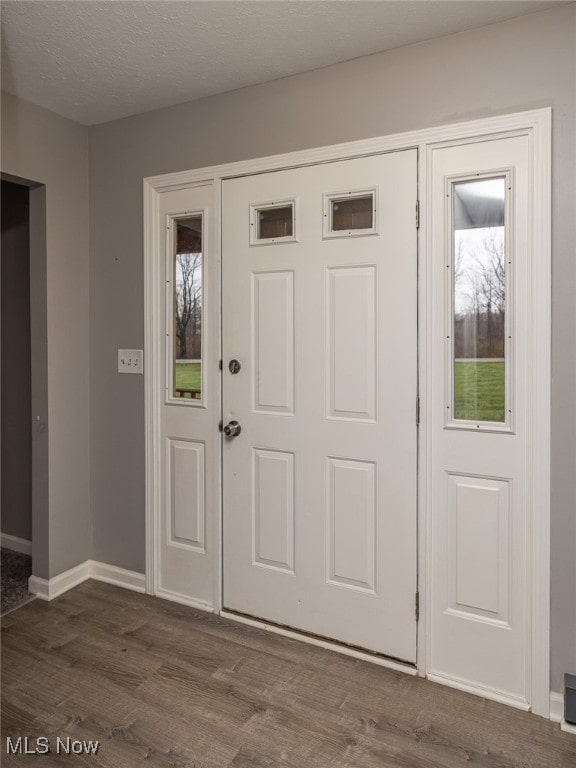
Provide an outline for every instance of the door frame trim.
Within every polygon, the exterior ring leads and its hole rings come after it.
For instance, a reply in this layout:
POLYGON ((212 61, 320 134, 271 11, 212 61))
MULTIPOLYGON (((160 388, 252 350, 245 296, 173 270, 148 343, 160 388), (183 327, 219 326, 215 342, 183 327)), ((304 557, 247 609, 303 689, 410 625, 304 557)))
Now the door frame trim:
MULTIPOLYGON (((446 144, 475 142, 515 135, 531 136, 531 250, 528 277, 533 323, 529 330, 532 374, 529 396, 532 404, 528 439, 531 459, 526 473, 531 505, 528 524, 530 540, 528 589, 530 596, 530 680, 532 712, 548 718, 550 713, 550 524, 551 252, 551 109, 547 108, 481 119, 289 153, 145 178, 143 182, 144 228, 145 385, 146 547, 146 592, 155 595, 158 582, 158 512, 160 508, 159 447, 158 440, 162 384, 159 371, 162 351, 154 330, 161 317, 157 286, 159 263, 159 194, 204 182, 213 184, 212 239, 215 259, 221 263, 221 187, 223 179, 416 147, 419 151, 419 192, 421 217, 418 238, 418 325, 419 389, 421 406, 418 454, 418 580, 420 591, 420 618, 417 645, 418 674, 428 675, 430 626, 427 564, 431 549, 429 518, 431 507, 431 457, 432 437, 428 419, 432 401, 430 369, 432 352, 431 317, 431 182, 430 163, 433 149, 446 144)), ((197 606, 220 613, 222 606, 222 510, 221 473, 219 469, 213 490, 217 508, 209 512, 215 515, 213 547, 214 555, 213 606, 197 606)), ((221 345, 221 307, 212 307, 212 327, 217 328, 221 345)), ((479 689, 474 692, 487 697, 487 692, 479 689)), ((221 465, 221 454, 212 458, 221 465)))

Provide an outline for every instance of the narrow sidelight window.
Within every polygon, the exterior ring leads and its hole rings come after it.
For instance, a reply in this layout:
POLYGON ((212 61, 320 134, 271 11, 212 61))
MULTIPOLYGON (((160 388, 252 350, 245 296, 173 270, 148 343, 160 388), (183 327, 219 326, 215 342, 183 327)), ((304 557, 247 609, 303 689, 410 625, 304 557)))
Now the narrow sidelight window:
POLYGON ((475 422, 505 423, 507 419, 506 385, 507 371, 507 280, 506 195, 508 180, 506 176, 452 182, 452 299, 453 313, 452 324, 453 376, 452 419, 475 422))
POLYGON ((173 356, 173 397, 199 402, 202 398, 201 372, 202 342, 203 288, 203 215, 200 213, 173 220, 173 356))

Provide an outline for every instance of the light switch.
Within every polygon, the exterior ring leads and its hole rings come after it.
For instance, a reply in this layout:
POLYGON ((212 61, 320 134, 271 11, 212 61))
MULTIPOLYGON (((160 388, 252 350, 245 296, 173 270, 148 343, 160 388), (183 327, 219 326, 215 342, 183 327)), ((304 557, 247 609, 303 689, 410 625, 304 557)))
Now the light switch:
POLYGON ((143 374, 143 350, 125 349, 118 349, 118 373, 143 374))

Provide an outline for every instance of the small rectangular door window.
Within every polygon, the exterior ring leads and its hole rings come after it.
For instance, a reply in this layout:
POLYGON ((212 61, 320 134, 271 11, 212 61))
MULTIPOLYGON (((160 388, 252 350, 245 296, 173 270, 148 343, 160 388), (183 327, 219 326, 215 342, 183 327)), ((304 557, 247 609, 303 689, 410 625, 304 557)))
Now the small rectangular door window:
POLYGON ((201 401, 202 397, 202 332, 203 298, 203 215, 200 213, 173 219, 173 299, 172 303, 173 321, 173 397, 189 401, 201 401))
POLYGON ((285 200, 250 206, 250 245, 266 245, 296 241, 296 200, 285 200))
POLYGON ((453 419, 461 421, 502 423, 507 422, 506 383, 507 350, 506 311, 507 257, 506 229, 506 176, 452 182, 453 278, 453 319, 453 419))
POLYGON ((377 188, 365 190, 352 190, 344 192, 324 195, 323 238, 331 238, 357 236, 377 234, 377 188))
POLYGON ((373 195, 366 195, 364 196, 350 196, 350 197, 331 200, 332 216, 332 230, 335 231, 366 229, 373 229, 373 195))

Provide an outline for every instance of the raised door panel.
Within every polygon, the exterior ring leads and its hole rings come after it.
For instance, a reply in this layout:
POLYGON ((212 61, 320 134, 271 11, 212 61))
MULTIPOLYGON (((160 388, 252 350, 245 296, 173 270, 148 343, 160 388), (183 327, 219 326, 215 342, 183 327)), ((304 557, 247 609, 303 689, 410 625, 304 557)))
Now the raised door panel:
POLYGON ((168 540, 171 545, 188 546, 205 553, 205 502, 204 444, 196 441, 168 439, 168 459, 167 464, 170 483, 169 519, 170 523, 168 540))
POLYGON ((256 565, 293 572, 294 568, 294 457, 292 453, 259 449, 253 449, 253 561, 256 565))
POLYGON ((371 265, 361 267, 346 267, 328 268, 327 275, 326 325, 328 330, 328 359, 327 363, 328 397, 328 418, 359 420, 376 420, 376 267, 371 265))
POLYGON ((499 479, 461 476, 448 474, 449 535, 451 540, 449 588, 447 596, 447 607, 455 614, 467 618, 485 619, 507 623, 510 576, 509 528, 510 522, 509 508, 510 488, 509 481, 499 479))
POLYGON ((328 583, 370 591, 374 591, 376 583, 376 564, 375 553, 377 540, 376 521, 376 475, 374 463, 347 459, 329 458, 327 475, 327 508, 328 512, 327 527, 328 583))
POLYGON ((294 285, 293 274, 290 270, 279 272, 258 272, 253 274, 253 357, 254 361, 253 382, 253 394, 254 410, 258 412, 269 412, 292 415, 294 408, 294 285))

